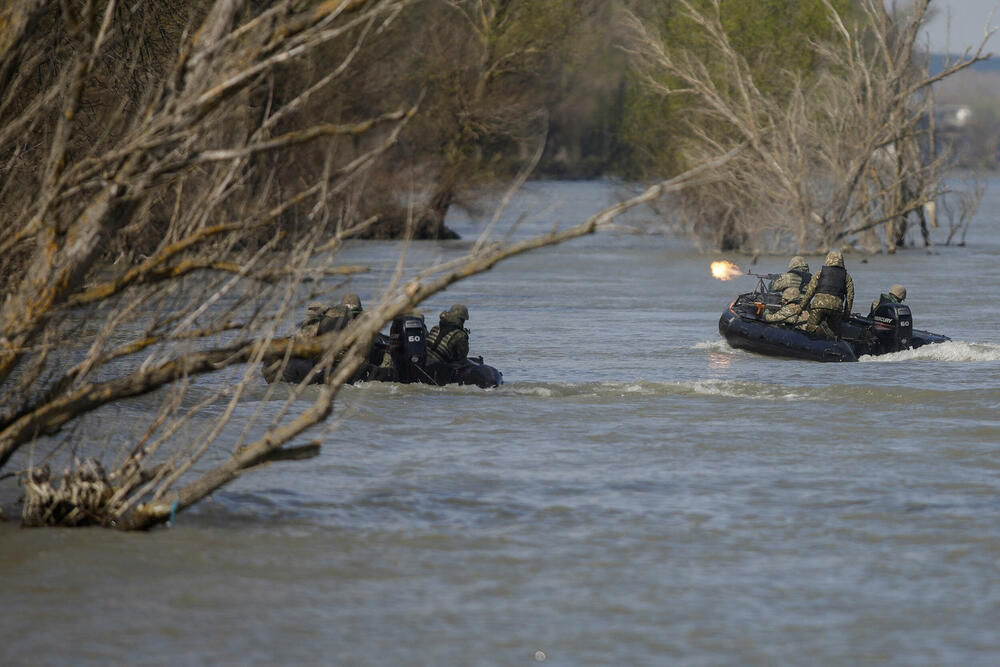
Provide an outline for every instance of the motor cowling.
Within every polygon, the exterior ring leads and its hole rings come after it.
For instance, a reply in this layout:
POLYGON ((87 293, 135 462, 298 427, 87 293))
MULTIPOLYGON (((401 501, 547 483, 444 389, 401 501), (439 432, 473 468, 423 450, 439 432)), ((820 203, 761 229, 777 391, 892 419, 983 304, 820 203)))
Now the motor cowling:
POLYGON ((390 354, 400 382, 409 383, 422 380, 421 370, 426 364, 426 340, 427 332, 423 317, 418 315, 405 315, 394 318, 390 328, 390 340, 389 344, 390 354))
POLYGON ((899 303, 883 303, 876 308, 872 315, 873 329, 883 352, 894 352, 910 348, 912 344, 912 316, 909 306, 899 303))

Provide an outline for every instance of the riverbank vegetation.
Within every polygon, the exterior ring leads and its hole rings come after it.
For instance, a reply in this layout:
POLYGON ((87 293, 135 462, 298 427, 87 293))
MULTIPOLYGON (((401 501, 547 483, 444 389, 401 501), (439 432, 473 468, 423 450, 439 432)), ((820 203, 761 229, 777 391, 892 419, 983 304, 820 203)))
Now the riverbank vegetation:
MULTIPOLYGON (((786 16, 791 34, 801 36, 800 44, 788 39, 789 51, 763 49, 758 42, 762 14, 781 9, 776 2, 744 7, 748 17, 723 7, 722 0, 677 0, 672 34, 653 31, 656 23, 632 14, 633 48, 651 88, 668 98, 677 97, 688 122, 680 154, 683 162, 697 163, 741 144, 746 149, 700 186, 673 203, 681 224, 717 247, 756 254, 781 248, 810 252, 847 245, 870 251, 895 251, 914 227, 929 246, 939 204, 957 197, 944 183, 952 155, 938 152, 933 85, 985 58, 982 49, 947 64, 934 75, 916 45, 930 2, 915 2, 908 12, 890 16, 881 0, 838 2, 826 0, 809 10, 808 2, 786 16), (747 54, 765 54, 752 60, 747 54)), ((954 227, 966 224, 964 216, 948 221, 954 227)))
MULTIPOLYGON (((714 244, 753 252, 790 243, 806 249, 852 243, 895 249, 909 224, 928 225, 925 206, 940 196, 944 157, 929 149, 930 78, 915 58, 915 35, 928 3, 896 18, 869 2, 769 2, 762 15, 743 14, 730 26, 718 1, 634 2, 632 8, 596 0, 352 0, 261 2, 255 0, 13 1, 0 10, 0 300, 0 470, 21 483, 23 522, 32 525, 108 525, 140 529, 161 523, 248 470, 273 461, 315 456, 319 443, 302 439, 328 419, 338 390, 360 366, 374 337, 388 322, 440 291, 513 255, 601 230, 621 212, 669 194, 674 222, 714 244), (345 331, 307 339, 289 336, 290 325, 310 301, 341 292, 351 275, 371 269, 337 261, 344 240, 358 237, 447 238, 446 213, 484 185, 514 190, 536 169, 563 176, 625 175, 654 183, 639 195, 562 231, 514 244, 488 226, 462 259, 408 275, 402 260, 376 303, 345 331), (319 387, 268 387, 255 418, 234 423, 233 410, 261 385, 260 365, 317 354, 328 381, 319 387), (103 434, 99 416, 140 396, 155 396, 157 410, 140 414, 136 433, 103 434), (786 5, 801 8, 790 32, 786 5), (222 378, 205 390, 203 376, 222 378)), ((955 63, 942 79, 982 57, 978 51, 955 63)))

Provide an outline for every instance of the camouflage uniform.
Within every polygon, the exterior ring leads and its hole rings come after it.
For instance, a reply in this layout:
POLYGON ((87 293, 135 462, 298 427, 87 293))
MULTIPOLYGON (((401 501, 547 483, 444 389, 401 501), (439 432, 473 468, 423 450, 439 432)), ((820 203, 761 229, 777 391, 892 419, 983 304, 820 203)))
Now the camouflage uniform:
POLYGON ((802 328, 812 333, 818 329, 830 338, 839 335, 840 324, 844 314, 849 314, 853 308, 854 294, 853 280, 844 267, 842 254, 838 251, 830 251, 827 256, 823 268, 812 277, 802 297, 802 309, 809 308, 808 322, 802 328))
POLYGON ((789 271, 776 278, 770 285, 770 291, 781 292, 790 287, 800 290, 809 283, 812 277, 808 265, 802 256, 795 256, 790 261, 788 267, 789 271))
POLYGON ((901 303, 905 300, 907 292, 904 286, 896 284, 891 287, 888 294, 882 293, 878 299, 873 301, 870 310, 869 317, 873 314, 877 307, 885 303, 901 303))
POLYGON ((801 305, 801 296, 799 290, 794 287, 789 287, 782 292, 782 307, 778 310, 774 312, 764 312, 763 317, 765 322, 792 326, 797 324, 801 321, 803 313, 801 305))
POLYGON ((363 311, 360 299, 356 294, 346 294, 339 303, 326 310, 324 314, 324 319, 319 328, 319 333, 322 334, 332 331, 338 331, 346 328, 351 322, 359 317, 363 311))
POLYGON ((316 336, 336 330, 341 330, 360 315, 363 311, 359 297, 353 294, 346 294, 338 304, 328 307, 318 303, 310 304, 307 310, 307 317, 299 326, 298 336, 316 336))
MULTIPOLYGON (((299 339, 313 338, 334 331, 342 330, 363 312, 359 297, 354 294, 346 294, 338 304, 328 307, 320 303, 313 303, 308 306, 306 318, 298 326, 294 336, 299 339)), ((277 360, 261 369, 267 382, 281 381, 299 383, 313 370, 322 357, 322 351, 303 357, 293 357, 287 361, 277 360)), ((346 350, 342 350, 336 355, 331 369, 322 370, 314 375, 312 382, 324 382, 330 370, 338 365, 346 355, 346 350)), ((372 364, 366 360, 348 382, 355 382, 370 378, 372 364)))
POLYGON ((312 337, 319 334, 319 329, 328 308, 322 304, 318 303, 311 303, 307 309, 306 319, 298 325, 296 336, 301 338, 304 337, 312 337))
POLYGON ((447 311, 441 312, 439 325, 433 327, 427 337, 427 363, 445 363, 457 361, 463 361, 468 357, 469 349, 469 332, 462 327, 469 316, 467 308, 460 304, 455 304, 447 311))
MULTIPOLYGON (((356 294, 346 294, 339 303, 329 307, 325 307, 317 303, 311 304, 307 311, 307 318, 300 326, 296 335, 300 337, 311 337, 345 329, 349 323, 358 317, 363 311, 360 299, 356 294)), ((341 350, 336 354, 333 365, 334 369, 341 362, 347 350, 341 350)), ((359 374, 364 373, 365 368, 364 364, 359 370, 359 374)), ((319 361, 319 355, 313 357, 313 361, 319 361)))

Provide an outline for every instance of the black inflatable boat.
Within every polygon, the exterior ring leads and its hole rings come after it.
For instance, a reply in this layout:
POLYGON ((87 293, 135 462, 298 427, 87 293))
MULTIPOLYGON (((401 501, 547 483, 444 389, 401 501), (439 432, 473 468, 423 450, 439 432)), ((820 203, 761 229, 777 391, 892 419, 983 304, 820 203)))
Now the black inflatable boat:
POLYGON ((719 332, 732 347, 767 355, 822 361, 856 361, 860 356, 885 354, 951 340, 946 336, 912 328, 913 317, 909 306, 901 303, 882 303, 869 317, 854 313, 842 322, 839 338, 832 340, 819 333, 809 334, 792 326, 767 323, 759 315, 761 308, 775 310, 780 306, 781 294, 764 291, 760 283, 756 291, 742 294, 730 304, 719 320, 719 332))
MULTIPOLYGON (((450 363, 428 363, 426 352, 427 330, 422 316, 407 315, 393 319, 389 336, 379 334, 366 361, 351 380, 351 384, 364 381, 376 381, 430 384, 440 386, 452 384, 473 385, 484 388, 502 386, 502 373, 494 367, 483 363, 481 356, 450 363), (388 359, 390 364, 383 363, 388 359)), ((293 356, 285 365, 275 362, 263 368, 264 379, 269 383, 277 381, 299 384, 308 376, 316 364, 313 360, 293 356)), ((320 370, 310 380, 311 385, 325 382, 325 374, 320 370)))

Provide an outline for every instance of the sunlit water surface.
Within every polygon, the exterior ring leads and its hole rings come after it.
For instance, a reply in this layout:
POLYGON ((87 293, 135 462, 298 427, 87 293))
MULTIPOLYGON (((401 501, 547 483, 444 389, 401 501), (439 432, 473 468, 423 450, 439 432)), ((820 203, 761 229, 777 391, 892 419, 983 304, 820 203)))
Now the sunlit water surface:
MULTIPOLYGON (((709 277, 708 262, 725 257, 746 266, 746 258, 703 254, 667 234, 601 234, 510 261, 435 298, 425 309, 431 322, 454 301, 468 304, 473 349, 504 372, 506 384, 497 390, 370 384, 345 389, 337 406, 338 428, 307 436, 323 440, 322 455, 310 462, 277 464, 247 476, 176 519, 175 526, 139 535, 103 530, 26 530, 0 523, 0 657, 4 664, 151 663, 400 665, 823 664, 992 665, 1000 658, 1000 338, 995 294, 1000 286, 1000 182, 994 181, 969 232, 968 246, 909 249, 894 256, 846 257, 858 291, 856 311, 897 281, 907 287, 916 327, 950 335, 955 342, 852 364, 824 364, 768 358, 730 349, 718 335, 717 319, 734 294, 752 288, 750 278, 724 283, 709 277)), ((504 217, 528 215, 518 235, 576 223, 618 196, 614 187, 599 183, 534 183, 504 217)), ((468 241, 417 244, 407 257, 414 268, 467 250, 480 221, 456 212, 452 222, 468 241)), ((401 250, 395 242, 350 245, 344 261, 387 266, 401 250)), ((131 401, 103 418, 107 432, 130 431, 135 414, 151 414, 156 398, 131 401)), ((276 410, 283 402, 261 384, 237 414, 276 410)), ((368 302, 390 278, 378 270, 351 285, 368 302)), ((752 268, 762 272, 783 270, 787 257, 772 257, 752 268)))

